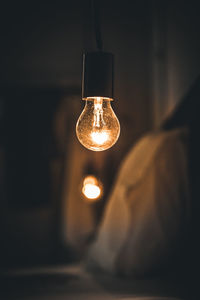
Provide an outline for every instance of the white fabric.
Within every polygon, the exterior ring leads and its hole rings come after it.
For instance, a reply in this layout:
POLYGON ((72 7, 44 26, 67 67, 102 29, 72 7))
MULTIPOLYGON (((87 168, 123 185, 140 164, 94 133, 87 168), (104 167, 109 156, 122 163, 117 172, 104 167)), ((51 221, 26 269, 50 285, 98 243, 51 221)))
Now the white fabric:
POLYGON ((112 273, 120 271, 127 274, 132 273, 144 273, 152 268, 162 260, 164 256, 168 255, 172 249, 182 229, 182 224, 186 223, 189 217, 189 196, 187 162, 187 139, 188 133, 186 129, 178 129, 172 131, 164 132, 160 131, 146 136, 139 141, 131 150, 123 162, 118 174, 115 185, 108 202, 103 219, 96 239, 89 252, 89 264, 98 266, 103 269, 112 273))

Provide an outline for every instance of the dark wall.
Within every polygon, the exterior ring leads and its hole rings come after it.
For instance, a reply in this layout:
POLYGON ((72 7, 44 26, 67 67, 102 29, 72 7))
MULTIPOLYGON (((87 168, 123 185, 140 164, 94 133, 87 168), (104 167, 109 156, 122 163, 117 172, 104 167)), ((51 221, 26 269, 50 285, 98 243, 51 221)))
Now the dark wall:
POLYGON ((152 83, 154 110, 154 123, 157 125, 161 123, 164 117, 171 112, 185 94, 200 72, 200 39, 199 41, 200 27, 199 10, 200 6, 198 1, 182 1, 178 0, 172 1, 158 1, 156 0, 151 2, 153 3, 153 26, 152 47, 153 51, 152 62, 152 72, 153 78, 152 83))
POLYGON ((16 3, 16 1, 12 1, 8 3, 4 2, 1 6, 0 16, 1 46, 0 54, 1 64, 1 69, 0 76, 2 84, 15 84, 50 85, 73 84, 80 83, 81 76, 79 71, 81 64, 82 40, 81 36, 82 34, 81 25, 82 19, 80 1, 54 1, 48 4, 44 1, 20 1, 16 3))

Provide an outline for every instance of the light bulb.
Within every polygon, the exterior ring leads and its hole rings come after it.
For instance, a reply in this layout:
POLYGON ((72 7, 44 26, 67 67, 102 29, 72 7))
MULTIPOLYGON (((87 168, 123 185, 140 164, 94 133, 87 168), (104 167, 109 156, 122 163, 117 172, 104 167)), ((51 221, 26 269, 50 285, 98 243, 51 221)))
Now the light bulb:
POLYGON ((112 108, 110 103, 112 100, 111 98, 95 97, 86 98, 86 103, 84 109, 79 118, 76 125, 76 132, 78 139, 83 146, 90 150, 97 151, 102 151, 108 149, 114 145, 119 138, 120 130, 120 125, 118 120, 112 108))
POLYGON ((83 181, 83 183, 82 192, 87 199, 91 201, 94 200, 92 201, 99 199, 102 193, 102 190, 100 182, 99 182, 95 176, 89 175, 88 177, 87 175, 83 181))

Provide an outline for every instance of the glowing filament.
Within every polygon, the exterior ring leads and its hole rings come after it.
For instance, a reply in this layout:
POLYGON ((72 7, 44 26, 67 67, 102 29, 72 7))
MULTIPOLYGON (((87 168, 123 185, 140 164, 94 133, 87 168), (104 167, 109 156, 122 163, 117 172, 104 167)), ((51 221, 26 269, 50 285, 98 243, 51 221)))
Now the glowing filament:
POLYGON ((100 124, 104 125, 105 123, 103 119, 103 108, 102 110, 103 99, 100 97, 96 97, 94 100, 94 121, 93 126, 96 127, 100 128, 101 126, 100 124))

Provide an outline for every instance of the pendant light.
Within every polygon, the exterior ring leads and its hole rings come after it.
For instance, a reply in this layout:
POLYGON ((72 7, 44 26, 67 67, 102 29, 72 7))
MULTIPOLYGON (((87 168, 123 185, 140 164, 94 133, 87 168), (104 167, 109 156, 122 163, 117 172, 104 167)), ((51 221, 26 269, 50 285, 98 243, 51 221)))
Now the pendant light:
POLYGON ((95 1, 92 1, 93 5, 95 35, 98 51, 87 53, 83 55, 83 67, 82 90, 82 98, 85 102, 85 106, 76 124, 76 131, 77 137, 80 143, 89 150, 98 151, 102 151, 108 149, 114 145, 119 138, 120 130, 120 124, 111 106, 111 101, 113 101, 113 73, 114 61, 113 54, 102 51, 102 41, 97 7, 96 6, 95 1))

